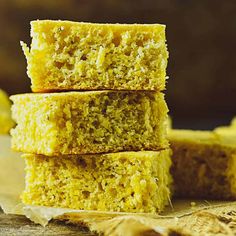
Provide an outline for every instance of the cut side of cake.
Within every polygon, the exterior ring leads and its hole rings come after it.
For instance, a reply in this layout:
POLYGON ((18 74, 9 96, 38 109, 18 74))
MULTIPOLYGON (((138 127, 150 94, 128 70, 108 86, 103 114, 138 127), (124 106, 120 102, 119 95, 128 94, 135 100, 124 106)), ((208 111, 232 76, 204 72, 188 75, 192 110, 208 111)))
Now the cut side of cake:
POLYGON ((170 185, 172 180, 169 171, 171 163, 170 154, 170 150, 157 151, 128 152, 88 155, 56 156, 51 157, 40 155, 28 154, 22 155, 26 163, 26 186, 21 198, 25 204, 88 210, 127 212, 138 212, 155 213, 163 210, 164 206, 168 204, 170 197, 170 185))
POLYGON ((168 53, 166 45, 165 32, 165 25, 155 24, 102 24, 84 23, 65 21, 39 20, 31 22, 31 33, 32 41, 30 49, 23 43, 21 43, 28 63, 28 74, 31 79, 32 87, 33 92, 40 92, 64 90, 102 90, 106 89, 127 90, 165 90, 166 72, 168 53))
POLYGON ((173 154, 172 159, 173 165, 171 171, 174 181, 174 195, 178 197, 189 198, 195 198, 227 200, 236 199, 236 135, 232 136, 230 132, 228 134, 224 133, 219 133, 211 131, 174 130, 169 130, 168 136, 173 154))
POLYGON ((71 92, 40 94, 25 94, 12 96, 13 105, 12 109, 13 117, 18 125, 11 131, 12 139, 12 148, 17 151, 47 155, 99 153, 126 151, 155 150, 163 149, 168 147, 168 143, 166 135, 166 122, 168 109, 162 93, 150 91, 87 91, 85 92, 71 92))

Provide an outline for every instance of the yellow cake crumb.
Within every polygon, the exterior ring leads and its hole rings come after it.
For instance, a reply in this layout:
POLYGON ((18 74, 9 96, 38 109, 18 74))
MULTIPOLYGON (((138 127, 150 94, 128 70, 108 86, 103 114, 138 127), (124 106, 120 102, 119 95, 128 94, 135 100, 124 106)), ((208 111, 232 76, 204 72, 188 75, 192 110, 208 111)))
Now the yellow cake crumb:
POLYGON ((38 20, 31 22, 31 33, 32 41, 30 49, 25 43, 21 42, 28 64, 28 74, 31 79, 33 92, 39 92, 65 90, 102 90, 106 89, 129 90, 161 90, 165 89, 166 72, 168 53, 166 45, 165 32, 165 25, 155 24, 99 24, 64 21, 38 20))
POLYGON ((174 181, 175 196, 187 198, 220 199, 220 200, 227 199, 236 199, 236 133, 233 137, 232 133, 223 133, 211 131, 176 130, 170 130, 168 136, 173 154, 172 158, 173 164, 171 171, 174 181))
POLYGON ((169 171, 171 163, 170 154, 170 150, 157 151, 128 152, 88 155, 56 156, 49 157, 40 155, 26 154, 23 156, 26 162, 26 185, 25 190, 22 196, 23 203, 33 205, 38 205, 67 208, 86 210, 113 211, 124 212, 140 212, 155 213, 161 211, 168 202, 170 196, 170 192, 169 188, 172 180, 169 171))
POLYGON ((154 150, 160 150, 168 147, 168 142, 166 136, 166 129, 167 107, 162 93, 150 91, 87 91, 85 92, 71 92, 40 94, 30 94, 16 95, 11 97, 13 104, 12 110, 14 118, 17 124, 16 128, 11 131, 12 137, 12 148, 18 151, 48 155, 97 153, 125 151, 154 150))

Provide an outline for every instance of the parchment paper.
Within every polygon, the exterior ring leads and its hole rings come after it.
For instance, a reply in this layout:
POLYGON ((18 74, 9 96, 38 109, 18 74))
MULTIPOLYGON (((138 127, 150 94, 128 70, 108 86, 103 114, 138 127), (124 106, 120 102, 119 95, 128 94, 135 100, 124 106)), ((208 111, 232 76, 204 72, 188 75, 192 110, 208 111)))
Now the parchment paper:
POLYGON ((17 214, 24 215, 36 223, 46 226, 51 219, 58 219, 64 221, 69 221, 76 224, 85 224, 93 231, 107 235, 197 235, 236 235, 236 202, 218 202, 199 200, 174 200, 170 206, 160 215, 120 213, 112 212, 85 211, 57 208, 44 207, 24 205, 20 200, 20 195, 24 188, 24 162, 19 153, 14 153, 10 148, 10 136, 0 136, 0 205, 6 214, 17 214))

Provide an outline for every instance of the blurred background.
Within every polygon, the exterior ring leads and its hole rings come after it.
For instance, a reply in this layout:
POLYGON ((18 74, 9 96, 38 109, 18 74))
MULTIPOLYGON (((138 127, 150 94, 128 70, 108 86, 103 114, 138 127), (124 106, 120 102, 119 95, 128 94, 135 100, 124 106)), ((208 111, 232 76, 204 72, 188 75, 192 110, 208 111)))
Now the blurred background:
POLYGON ((236 0, 230 0, 223 1, 207 0, 137 0, 133 1, 121 0, 0 0, 0 27, 1 31, 0 42, 0 87, 10 94, 30 92, 30 80, 26 74, 26 62, 19 44, 20 39, 30 44, 30 21, 37 19, 63 19, 79 21, 121 23, 162 23, 167 25, 167 41, 170 54, 168 69, 169 80, 167 86, 166 96, 175 128, 211 129, 218 125, 228 124, 233 116, 236 115, 236 0))

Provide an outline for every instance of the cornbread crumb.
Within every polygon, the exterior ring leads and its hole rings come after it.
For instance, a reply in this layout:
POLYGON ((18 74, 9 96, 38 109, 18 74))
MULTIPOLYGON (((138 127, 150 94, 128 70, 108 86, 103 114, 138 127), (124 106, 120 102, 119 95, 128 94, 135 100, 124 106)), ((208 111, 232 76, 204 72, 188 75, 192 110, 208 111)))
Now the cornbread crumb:
POLYGON ((170 150, 166 149, 161 151, 154 152, 150 151, 136 152, 129 152, 102 154, 88 155, 56 156, 49 157, 40 155, 26 154, 24 156, 26 163, 26 185, 24 193, 22 195, 22 201, 26 204, 59 207, 86 210, 114 211, 123 212, 142 212, 155 213, 161 211, 168 202, 170 195, 169 185, 171 184, 171 177, 169 171, 171 163, 170 154, 170 150))
POLYGON ((12 137, 12 148, 18 151, 47 155, 72 154, 100 153, 124 151, 157 150, 163 149, 168 147, 168 142, 166 136, 166 129, 167 107, 162 93, 150 91, 96 91, 88 92, 72 92, 60 93, 38 94, 30 94, 16 95, 11 97, 14 104, 12 108, 13 116, 17 124, 16 128, 11 131, 12 137))
POLYGON ((10 108, 11 110, 11 105, 10 100, 9 100, 7 95, 4 91, 0 89, 0 134, 7 134, 9 131, 14 125, 14 123, 11 117, 11 113, 10 108))
POLYGON ((172 159, 173 163, 171 171, 174 181, 175 196, 187 198, 187 197, 196 198, 228 200, 232 199, 236 199, 236 135, 232 136, 232 134, 220 133, 209 131, 176 130, 175 130, 170 130, 168 134, 171 148, 173 152, 172 159))
POLYGON ((157 24, 140 25, 138 24, 102 24, 84 23, 65 21, 39 20, 31 22, 31 34, 32 40, 31 49, 27 48, 26 44, 21 43, 28 63, 28 74, 31 79, 33 92, 40 92, 62 90, 102 90, 106 89, 129 90, 161 90, 165 89, 166 72, 168 53, 165 41, 165 26, 157 24))

